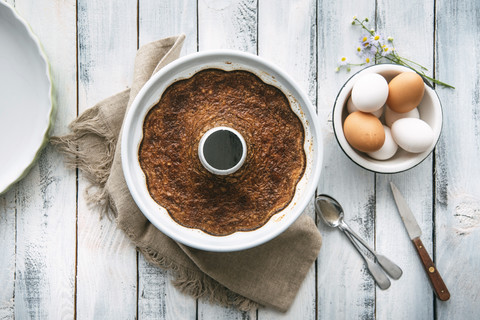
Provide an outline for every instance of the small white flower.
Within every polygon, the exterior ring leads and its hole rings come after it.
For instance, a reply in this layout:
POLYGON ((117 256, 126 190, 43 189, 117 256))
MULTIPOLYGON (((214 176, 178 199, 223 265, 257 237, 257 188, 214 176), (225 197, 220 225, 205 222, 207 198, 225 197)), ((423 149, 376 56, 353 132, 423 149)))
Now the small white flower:
POLYGON ((362 51, 362 55, 360 56, 362 60, 362 63, 371 64, 369 63, 375 60, 376 51, 376 49, 377 48, 373 47, 375 50, 374 52, 371 47, 369 47, 362 51))
POLYGON ((372 45, 373 46, 368 47, 368 50, 371 55, 375 55, 377 52, 377 47, 372 45))
POLYGON ((374 60, 373 57, 367 57, 369 56, 365 57, 364 61, 365 65, 369 65, 373 64, 374 60))
POLYGON ((366 46, 370 45, 369 37, 366 35, 364 36, 362 36, 359 40, 360 44, 364 47, 368 47, 366 46))
POLYGON ((348 64, 348 58, 344 56, 340 58, 339 64, 340 66, 344 66, 348 64))
POLYGON ((382 56, 386 56, 393 53, 394 52, 394 48, 386 45, 385 44, 381 46, 381 54, 382 56))
POLYGON ((390 42, 393 42, 394 38, 390 36, 386 39, 390 42))
POLYGON ((369 38, 371 39, 369 39, 373 46, 374 45, 379 45, 382 40, 382 36, 379 34, 375 33, 374 35, 369 38))
POLYGON ((361 57, 364 55, 364 50, 363 46, 357 46, 356 49, 356 54, 361 57))

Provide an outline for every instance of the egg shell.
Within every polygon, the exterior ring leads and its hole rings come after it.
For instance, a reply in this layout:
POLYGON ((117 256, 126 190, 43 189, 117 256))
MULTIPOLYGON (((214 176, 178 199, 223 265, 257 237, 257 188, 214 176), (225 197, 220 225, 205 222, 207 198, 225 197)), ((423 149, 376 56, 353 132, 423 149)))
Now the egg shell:
POLYGON ((423 79, 416 72, 403 72, 392 79, 388 85, 389 89, 388 97, 386 103, 392 110, 398 113, 405 113, 410 111, 418 106, 422 100, 425 90, 423 79))
POLYGON ((344 122, 343 128, 345 137, 350 145, 357 150, 364 152, 371 152, 379 150, 385 142, 385 132, 382 124, 378 118, 369 113, 365 113, 360 111, 356 111, 347 116, 344 122))
POLYGON ((424 121, 420 119, 410 118, 403 118, 394 122, 391 128, 391 132, 394 140, 402 149, 412 153, 420 153, 425 151, 431 147, 434 141, 434 134, 432 128, 424 121))
POLYGON ((352 89, 352 101, 355 106, 359 111, 368 112, 373 112, 383 107, 387 99, 389 92, 389 87, 387 82, 384 77, 378 74, 374 73, 369 73, 371 74, 366 74, 358 78, 354 85, 352 89))
POLYGON ((408 112, 404 113, 398 113, 390 109, 387 104, 385 108, 385 122, 387 126, 391 128, 392 124, 396 121, 403 118, 414 118, 418 119, 420 118, 418 109, 416 108, 413 109, 408 112))
MULTIPOLYGON (((359 111, 353 103, 352 100, 352 98, 351 95, 347 101, 347 109, 348 113, 352 113, 356 111, 359 111)), ((378 118, 380 118, 381 117, 383 113, 385 108, 384 107, 386 106, 382 106, 381 108, 375 111, 371 112, 369 112, 378 118)))
POLYGON ((385 132, 385 139, 384 143, 380 149, 376 151, 367 153, 369 156, 375 159, 380 160, 385 160, 389 159, 394 156, 398 149, 398 145, 397 144, 394 140, 392 136, 390 128, 384 125, 383 127, 385 132))

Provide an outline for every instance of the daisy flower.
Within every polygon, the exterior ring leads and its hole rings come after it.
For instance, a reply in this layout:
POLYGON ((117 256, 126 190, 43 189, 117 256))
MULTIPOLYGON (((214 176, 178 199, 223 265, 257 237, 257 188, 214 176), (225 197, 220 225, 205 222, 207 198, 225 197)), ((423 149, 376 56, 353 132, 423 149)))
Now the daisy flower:
POLYGON ((371 39, 369 39, 373 46, 374 45, 380 45, 380 43, 382 40, 382 36, 379 34, 376 33, 369 38, 371 39))
POLYGON ((384 45, 381 46, 381 55, 384 57, 388 55, 393 53, 394 52, 394 48, 392 47, 390 47, 384 44, 384 45))
POLYGON ((348 63, 348 58, 344 56, 340 58, 339 65, 342 66, 346 66, 348 63))
POLYGON ((364 47, 366 47, 370 45, 369 37, 366 35, 364 36, 362 36, 359 40, 360 44, 364 47))
POLYGON ((364 60, 364 65, 368 65, 366 66, 373 64, 374 62, 374 58, 372 57, 366 56, 364 60))

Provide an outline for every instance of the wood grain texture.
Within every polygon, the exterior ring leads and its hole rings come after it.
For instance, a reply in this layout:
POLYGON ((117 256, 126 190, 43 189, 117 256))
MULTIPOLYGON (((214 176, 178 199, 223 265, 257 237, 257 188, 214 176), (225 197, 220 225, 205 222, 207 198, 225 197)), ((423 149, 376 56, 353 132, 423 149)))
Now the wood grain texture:
MULTIPOLYGON (((345 219, 353 229, 371 245, 374 244, 375 197, 374 184, 374 174, 357 166, 344 155, 337 143, 334 136, 331 121, 331 113, 335 98, 342 85, 351 75, 344 72, 334 73, 337 63, 342 55, 347 55, 354 61, 354 51, 358 36, 351 25, 353 15, 375 17, 375 1, 356 1, 354 8, 351 3, 342 1, 334 2, 319 1, 318 6, 318 88, 317 109, 324 140, 324 163, 317 193, 329 194, 340 202, 345 211, 345 219)), ((371 319, 375 317, 375 284, 367 270, 362 259, 348 240, 340 231, 326 226, 323 222, 319 222, 319 227, 324 239, 318 260, 317 302, 319 319, 331 319, 333 315, 337 319, 371 319)))
POLYGON ((257 0, 198 0, 198 32, 199 50, 226 49, 234 49, 249 52, 255 54, 257 53, 257 0))
MULTIPOLYGON (((169 273, 147 262, 143 255, 139 254, 138 261, 138 319, 196 319, 196 299, 181 293, 171 283, 172 277, 169 273)), ((196 21, 197 17, 196 2, 191 0, 181 1, 169 1, 161 2, 153 0, 140 0, 139 5, 139 28, 138 33, 140 46, 152 41, 165 37, 182 33, 186 33, 186 39, 182 51, 185 55, 197 51, 197 34, 196 21)))
MULTIPOLYGON (((3 254, 0 257, 0 283, 3 288, 0 292, 0 319, 2 320, 13 319, 15 312, 14 294, 15 286, 15 274, 16 252, 16 186, 13 186, 8 192, 0 196, 0 247, 3 254)), ((6 0, 5 2, 13 6, 15 2, 12 0, 6 0)))
MULTIPOLYGON (((397 281, 392 281, 392 286, 387 291, 377 290, 376 295, 377 306, 376 315, 381 319, 387 319, 393 316, 404 319, 428 319, 434 317, 433 306, 433 293, 415 249, 410 240, 399 215, 388 182, 393 181, 403 193, 423 232, 422 239, 429 253, 432 254, 433 242, 432 238, 433 224, 433 213, 432 200, 433 195, 432 156, 429 156, 425 161, 415 168, 402 173, 391 175, 376 174, 376 201, 377 205, 376 226, 376 247, 377 251, 388 256, 402 268, 403 272, 402 278, 397 281)), ((434 1, 411 2, 407 7, 404 2, 384 1, 377 1, 377 30, 386 37, 393 36, 396 51, 402 56, 422 64, 430 70, 430 75, 433 75, 433 67, 434 1)))
POLYGON ((166 37, 179 34, 183 32, 186 36, 182 51, 182 56, 193 53, 197 51, 197 0, 160 1, 150 0, 139 0, 139 25, 138 36, 140 45, 166 37))
MULTIPOLYGON (((37 163, 24 180, 17 184, 16 209, 17 214, 16 233, 15 304, 15 318, 44 318, 55 319, 72 318, 74 313, 75 253, 76 174, 63 166, 63 158, 48 146, 42 153, 37 163)), ((41 42, 50 63, 51 74, 55 89, 54 96, 58 108, 53 135, 66 133, 66 124, 76 116, 76 85, 74 81, 76 74, 76 62, 70 58, 75 55, 75 1, 68 1, 60 3, 53 3, 49 1, 37 1, 33 4, 26 0, 15 0, 15 8, 27 21, 41 42)))
MULTIPOLYGON (((220 48, 225 49, 234 49, 257 54, 257 0, 230 0, 226 1, 204 0, 198 0, 198 46, 200 51, 216 49, 220 48)), ((217 306, 203 300, 198 300, 198 319, 212 320, 217 319, 256 319, 256 309, 249 312, 241 312, 236 309, 217 306)))
MULTIPOLYGON (((101 221, 97 212, 90 210, 84 199, 84 191, 88 185, 80 173, 79 182, 78 211, 78 253, 77 276, 77 317, 81 319, 132 319, 136 317, 137 307, 137 256, 135 248, 124 234, 116 228, 115 222, 105 218, 101 221)), ((134 59, 137 47, 137 1, 106 1, 78 0, 78 72, 79 112, 82 112, 99 101, 130 86, 132 77, 134 59)))
MULTIPOLYGON (((308 95, 315 106, 316 96, 316 2, 311 0, 303 0, 301 1, 260 1, 258 9, 258 55, 271 61, 288 73, 308 95)), ((294 302, 287 313, 283 314, 267 308, 258 309, 258 319, 290 319, 294 317, 298 319, 315 319, 316 307, 315 263, 307 275, 294 302)), ((304 213, 315 219, 313 202, 312 200, 304 213)))
POLYGON ((480 282, 477 275, 480 268, 480 252, 478 248, 480 241, 480 168, 478 160, 480 156, 480 48, 479 44, 480 24, 480 3, 476 1, 453 2, 441 0, 436 2, 436 77, 454 85, 457 89, 453 90, 437 87, 437 92, 442 102, 444 119, 442 134, 435 158, 436 162, 435 237, 436 241, 434 261, 451 293, 450 301, 436 303, 437 319, 476 319, 480 313, 480 282))
POLYGON ((183 54, 218 48, 238 49, 259 54, 277 64, 293 77, 317 104, 325 145, 324 167, 318 191, 336 197, 344 207, 347 222, 367 241, 402 267, 405 274, 386 291, 378 290, 354 249, 340 232, 318 223, 324 240, 315 272, 313 268, 288 314, 279 314, 263 308, 246 313, 200 301, 182 295, 171 285, 168 273, 148 264, 113 222, 106 219, 99 221, 98 214, 86 205, 82 193, 88 184, 80 174, 78 192, 78 227, 76 223, 76 172, 64 168, 63 159, 48 146, 29 175, 0 199, 0 319, 44 318, 49 319, 282 319, 476 319, 480 313, 480 281, 473 276, 480 270, 480 181, 480 115, 480 3, 474 0, 464 1, 431 0, 406 3, 382 0, 343 1, 333 2, 309 0, 288 1, 250 0, 133 0, 123 1, 65 0, 8 0, 30 24, 40 39, 50 61, 58 109, 54 134, 66 133, 68 124, 77 114, 77 83, 79 113, 130 84, 137 45, 182 32, 187 34, 183 54), (413 170, 393 175, 375 175, 356 166, 343 154, 335 140, 330 121, 332 108, 337 92, 351 74, 333 72, 339 57, 345 55, 355 61, 354 47, 360 32, 349 24, 353 15, 374 19, 379 30, 393 36, 401 54, 428 67, 438 78, 456 86, 456 90, 436 88, 443 105, 444 123, 442 136, 434 154, 413 170), (435 299, 416 253, 405 231, 388 186, 389 181, 394 181, 406 198, 423 231, 422 239, 451 293, 450 301, 444 302, 435 299))
POLYGON ((0 290, 0 320, 13 319, 15 310, 14 298, 15 284, 16 242, 15 244, 16 236, 16 189, 14 186, 10 191, 0 197, 0 244, 2 253, 0 256, 0 283, 2 286, 2 290, 0 290))

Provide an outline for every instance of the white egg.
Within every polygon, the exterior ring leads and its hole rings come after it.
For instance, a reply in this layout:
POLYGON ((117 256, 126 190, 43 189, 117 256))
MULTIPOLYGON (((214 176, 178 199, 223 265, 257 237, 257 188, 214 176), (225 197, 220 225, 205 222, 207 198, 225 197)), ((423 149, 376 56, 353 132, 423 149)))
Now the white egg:
POLYGON ((383 105, 381 108, 373 112, 371 112, 372 114, 378 118, 380 118, 381 117, 383 113, 385 108, 384 107, 383 105))
MULTIPOLYGON (((352 98, 351 95, 347 102, 347 109, 348 113, 352 113, 360 110, 353 104, 352 99, 352 98)), ((384 107, 381 107, 381 108, 373 112, 369 112, 378 118, 380 118, 383 113, 384 109, 384 107)))
POLYGON ((358 110, 354 104, 353 105, 352 98, 352 97, 351 94, 347 102, 347 109, 348 113, 354 113, 352 112, 358 111, 358 110))
POLYGON ((378 160, 386 160, 394 156, 398 149, 398 145, 397 144, 394 140, 392 136, 390 128, 384 125, 383 126, 383 127, 385 131, 385 139, 384 143, 380 149, 376 151, 368 153, 367 154, 371 157, 378 160))
POLYGON ((381 108, 385 103, 387 99, 388 95, 388 84, 384 77, 378 74, 372 73, 358 78, 353 87, 352 92, 352 101, 356 108, 361 111, 366 112, 373 112, 381 108))
POLYGON ((385 123, 391 128, 393 123, 398 120, 400 119, 407 118, 414 118, 418 119, 420 118, 418 109, 416 108, 411 110, 411 111, 404 113, 398 113, 392 110, 386 104, 385 111, 385 123))
POLYGON ((391 128, 391 132, 394 140, 401 148, 409 152, 416 153, 420 153, 425 151, 431 147, 434 142, 434 134, 432 128, 427 123, 422 120, 413 118, 403 118, 394 122, 391 128))

